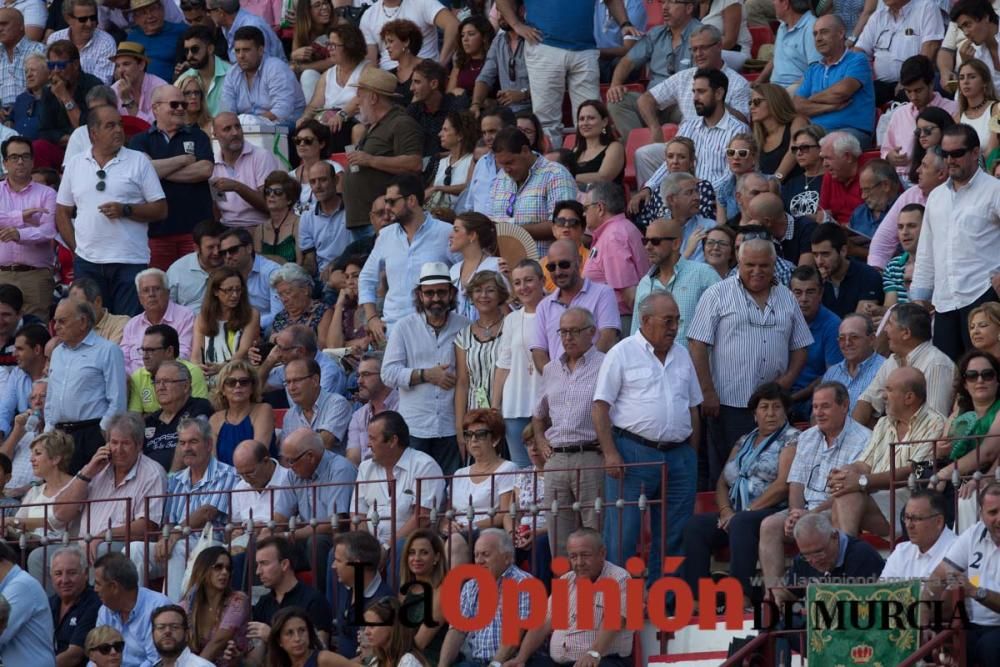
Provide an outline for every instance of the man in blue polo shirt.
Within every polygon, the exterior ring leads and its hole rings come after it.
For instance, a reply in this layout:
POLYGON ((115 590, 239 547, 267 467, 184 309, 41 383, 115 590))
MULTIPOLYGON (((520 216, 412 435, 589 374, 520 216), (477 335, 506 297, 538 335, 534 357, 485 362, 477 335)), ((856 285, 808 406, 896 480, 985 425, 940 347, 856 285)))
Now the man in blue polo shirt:
POLYGON ((817 19, 813 27, 815 46, 821 57, 820 61, 809 66, 793 99, 796 111, 809 117, 814 123, 824 127, 827 131, 842 130, 857 137, 863 149, 872 144, 872 132, 874 123, 875 101, 871 67, 865 54, 846 50, 846 29, 841 19, 832 13, 817 19))
POLYGON ((816 48, 812 32, 817 18, 812 14, 810 0, 774 0, 774 10, 780 24, 777 30, 774 48, 774 55, 762 72, 758 80, 772 83, 787 88, 792 92, 797 88, 809 66, 820 61, 821 57, 816 48))

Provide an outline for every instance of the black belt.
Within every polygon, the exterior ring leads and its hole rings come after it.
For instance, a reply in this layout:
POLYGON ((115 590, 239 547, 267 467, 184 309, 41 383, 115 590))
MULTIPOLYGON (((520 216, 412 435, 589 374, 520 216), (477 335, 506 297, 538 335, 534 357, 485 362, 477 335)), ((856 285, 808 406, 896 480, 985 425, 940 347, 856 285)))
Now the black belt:
POLYGON ((659 442, 647 439, 624 429, 617 427, 611 428, 615 434, 629 438, 647 447, 661 451, 669 451, 688 444, 688 440, 677 442, 659 442))
POLYGON ((10 265, 0 265, 0 272, 28 272, 38 270, 45 267, 37 267, 28 265, 18 264, 14 264, 10 265))
POLYGON ((55 428, 63 431, 67 433, 72 433, 86 429, 91 427, 100 425, 101 419, 95 419, 72 422, 60 422, 55 424, 55 428))
POLYGON ((571 453, 594 452, 600 451, 600 445, 598 441, 588 443, 584 443, 576 445, 567 445, 558 447, 552 446, 550 450, 554 453, 571 453))

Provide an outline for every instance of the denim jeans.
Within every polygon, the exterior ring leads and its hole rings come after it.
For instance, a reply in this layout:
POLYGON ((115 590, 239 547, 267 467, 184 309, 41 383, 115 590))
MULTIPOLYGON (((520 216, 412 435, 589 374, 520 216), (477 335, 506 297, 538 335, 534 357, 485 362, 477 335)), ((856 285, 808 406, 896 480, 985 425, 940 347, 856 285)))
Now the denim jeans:
POLYGON ((73 263, 75 278, 90 277, 96 281, 101 290, 104 305, 112 314, 133 316, 139 314, 142 310, 135 285, 135 277, 148 267, 142 264, 95 264, 75 255, 73 263))
POLYGON ((526 417, 524 418, 507 418, 504 420, 505 424, 506 440, 511 460, 520 468, 528 468, 531 464, 521 436, 524 429, 530 422, 530 418, 526 417))

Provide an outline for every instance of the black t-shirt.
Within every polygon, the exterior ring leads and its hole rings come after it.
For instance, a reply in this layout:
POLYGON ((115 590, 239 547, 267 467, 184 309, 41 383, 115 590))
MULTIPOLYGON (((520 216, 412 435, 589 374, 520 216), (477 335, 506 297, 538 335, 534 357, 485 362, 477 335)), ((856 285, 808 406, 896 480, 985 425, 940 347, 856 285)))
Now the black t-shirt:
POLYGON ((789 176, 782 185, 781 191, 786 211, 795 218, 814 215, 819 208, 819 198, 822 179, 822 174, 809 177, 799 170, 799 173, 789 176))
POLYGON ((178 413, 171 422, 167 423, 160 420, 162 409, 147 416, 145 420, 145 441, 143 453, 157 462, 168 472, 171 470, 178 440, 177 429, 180 421, 185 418, 202 416, 209 418, 215 411, 207 399, 192 397, 178 413))
POLYGON ((855 312, 859 301, 868 300, 881 304, 884 298, 881 276, 877 270, 853 258, 849 258, 849 268, 840 285, 835 289, 834 285, 828 281, 824 284, 823 305, 842 318, 849 313, 855 312))
POLYGON ((811 239, 813 231, 817 225, 811 218, 805 217, 796 217, 794 221, 793 237, 780 243, 781 256, 787 260, 798 266, 801 254, 811 253, 811 239))
POLYGON ((297 582, 295 586, 285 594, 280 603, 276 599, 272 590, 262 596, 252 610, 252 620, 270 625, 275 614, 282 609, 293 607, 298 607, 305 609, 318 631, 329 632, 332 624, 332 612, 326 599, 313 587, 297 582))
MULTIPOLYGON (((39 109, 39 138, 54 143, 59 143, 62 138, 71 134, 75 129, 70 121, 66 110, 47 86, 43 92, 39 109)), ((88 108, 86 104, 86 95, 93 87, 103 85, 102 81, 96 77, 81 71, 78 83, 73 92, 73 99, 80 112, 80 126, 84 126, 87 120, 88 108)))
POLYGON ((95 627, 98 611, 102 604, 99 597, 91 587, 87 586, 81 596, 60 620, 61 599, 55 594, 49 598, 55 631, 54 635, 55 651, 57 656, 73 645, 83 648, 85 644, 86 635, 95 627))

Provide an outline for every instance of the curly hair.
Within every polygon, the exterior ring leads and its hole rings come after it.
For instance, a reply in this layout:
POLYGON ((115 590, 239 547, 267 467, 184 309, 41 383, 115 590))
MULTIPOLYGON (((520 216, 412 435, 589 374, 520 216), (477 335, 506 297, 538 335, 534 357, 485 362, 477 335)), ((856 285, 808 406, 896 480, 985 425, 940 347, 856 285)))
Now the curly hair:
POLYGON ((404 19, 395 19, 384 24, 380 32, 380 38, 384 41, 387 35, 392 35, 401 42, 405 43, 407 48, 414 56, 418 56, 423 44, 423 36, 419 28, 414 22, 404 19))

